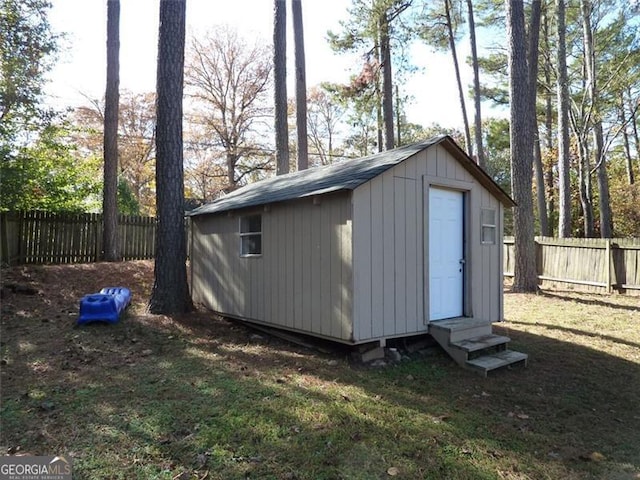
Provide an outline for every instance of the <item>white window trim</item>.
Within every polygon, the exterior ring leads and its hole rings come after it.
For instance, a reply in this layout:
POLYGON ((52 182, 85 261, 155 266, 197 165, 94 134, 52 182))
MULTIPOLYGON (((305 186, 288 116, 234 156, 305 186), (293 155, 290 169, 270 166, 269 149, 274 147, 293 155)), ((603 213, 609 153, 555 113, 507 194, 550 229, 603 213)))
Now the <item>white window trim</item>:
POLYGON ((493 245, 497 244, 497 210, 493 208, 481 208, 481 219, 480 217, 481 223, 481 229, 480 234, 481 244, 486 245, 493 245), (492 228, 494 232, 493 241, 486 241, 484 238, 484 228, 492 228), (493 212, 494 219, 493 223, 484 223, 484 218, 483 211, 489 211, 493 212))
POLYGON ((258 213, 252 214, 239 216, 238 221, 239 243, 239 253, 241 258, 250 258, 261 257, 263 249, 262 240, 263 235, 262 226, 262 214, 258 213), (243 239, 250 236, 259 236, 261 240, 260 243, 260 253, 251 253, 243 254, 243 239), (242 219, 249 217, 254 216, 260 216, 260 232, 242 232, 242 219))

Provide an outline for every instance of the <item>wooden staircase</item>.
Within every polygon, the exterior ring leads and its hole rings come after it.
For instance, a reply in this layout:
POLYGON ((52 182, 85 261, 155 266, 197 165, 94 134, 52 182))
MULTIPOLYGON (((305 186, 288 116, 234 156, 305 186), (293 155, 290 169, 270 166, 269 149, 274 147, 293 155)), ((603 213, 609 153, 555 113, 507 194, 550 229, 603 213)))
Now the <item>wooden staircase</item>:
POLYGON ((463 367, 477 372, 485 376, 491 370, 516 364, 523 364, 526 368, 528 355, 520 352, 509 350, 506 345, 512 340, 508 337, 492 334, 492 322, 468 318, 455 318, 443 320, 434 321, 429 324, 429 332, 432 336, 456 362, 463 367))

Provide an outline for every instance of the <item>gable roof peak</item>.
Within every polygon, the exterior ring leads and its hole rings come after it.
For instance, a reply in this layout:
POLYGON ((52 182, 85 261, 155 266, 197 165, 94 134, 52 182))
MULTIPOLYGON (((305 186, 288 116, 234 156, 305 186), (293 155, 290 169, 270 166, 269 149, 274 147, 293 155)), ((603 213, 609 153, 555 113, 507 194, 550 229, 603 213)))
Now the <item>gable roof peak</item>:
POLYGON ((484 184, 505 203, 513 202, 503 190, 481 169, 473 161, 448 135, 440 135, 417 143, 378 153, 357 159, 343 161, 328 165, 271 177, 242 187, 212 202, 190 211, 188 215, 193 216, 220 212, 319 195, 342 190, 352 190, 419 152, 434 145, 442 143, 462 164, 468 170, 484 184))

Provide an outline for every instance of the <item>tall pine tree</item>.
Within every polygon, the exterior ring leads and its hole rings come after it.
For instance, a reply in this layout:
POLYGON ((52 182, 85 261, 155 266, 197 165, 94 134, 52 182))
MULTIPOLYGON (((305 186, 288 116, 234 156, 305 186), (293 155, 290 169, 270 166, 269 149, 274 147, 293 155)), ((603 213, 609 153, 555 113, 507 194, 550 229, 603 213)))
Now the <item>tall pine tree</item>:
MULTIPOLYGON (((527 41, 523 3, 521 0, 506 0, 510 113, 510 135, 512 195, 517 205, 514 212, 515 261, 514 291, 527 292, 537 292, 537 279, 534 234, 534 222, 532 192, 533 142, 534 135, 535 103, 530 100, 535 99, 535 95, 530 94, 530 89, 535 87, 530 83, 529 66, 527 55, 527 41)), ((529 55, 537 55, 537 45, 530 46, 529 55)))
POLYGON ((104 161, 103 210, 103 238, 104 260, 109 261, 119 260, 117 226, 118 213, 117 201, 118 173, 118 129, 119 107, 119 51, 120 45, 119 34, 120 12, 120 0, 107 0, 107 75, 105 99, 103 143, 104 161))
POLYGON ((183 80, 185 37, 186 0, 161 0, 157 75, 157 91, 156 172, 157 223, 154 283, 148 309, 153 313, 162 314, 180 313, 190 310, 191 304, 188 288, 186 266, 186 240, 184 224, 183 140, 182 133, 183 105, 183 80))
POLYGON ((306 73, 303 21, 301 0, 291 0, 294 37, 295 63, 296 93, 296 128, 298 144, 298 170, 303 170, 308 168, 308 148, 307 125, 307 106, 306 73))
POLYGON ((286 66, 286 5, 285 0, 274 0, 273 50, 274 66, 274 90, 275 124, 276 168, 277 175, 285 174, 289 172, 288 122, 287 107, 286 66))

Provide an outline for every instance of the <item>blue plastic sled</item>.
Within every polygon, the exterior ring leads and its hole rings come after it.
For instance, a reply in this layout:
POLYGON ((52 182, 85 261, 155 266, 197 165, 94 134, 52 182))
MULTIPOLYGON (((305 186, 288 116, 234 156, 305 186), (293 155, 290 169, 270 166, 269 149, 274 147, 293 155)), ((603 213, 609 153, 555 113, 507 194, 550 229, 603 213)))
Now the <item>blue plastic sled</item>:
POLYGON ((80 311, 77 323, 79 325, 94 322, 118 323, 121 314, 131 302, 131 293, 129 289, 122 287, 108 287, 103 289, 99 292, 101 293, 86 295, 80 300, 80 311))

